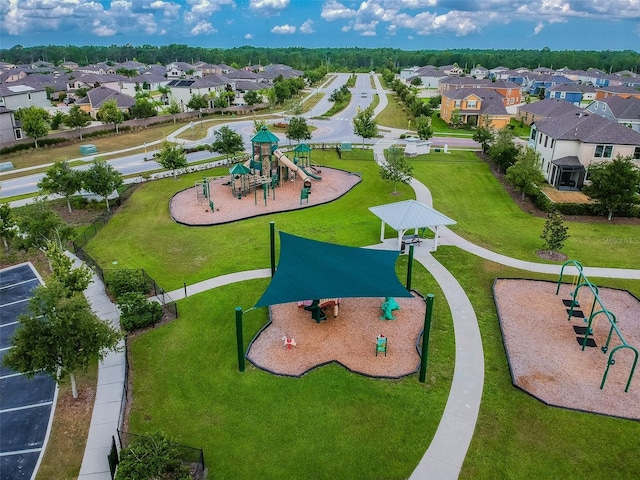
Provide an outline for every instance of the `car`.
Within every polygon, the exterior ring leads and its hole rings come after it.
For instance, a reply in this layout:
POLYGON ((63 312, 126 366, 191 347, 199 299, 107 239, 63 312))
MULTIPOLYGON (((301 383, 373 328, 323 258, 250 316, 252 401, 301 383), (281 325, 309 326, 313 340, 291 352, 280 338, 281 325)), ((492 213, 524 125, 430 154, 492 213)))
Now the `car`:
POLYGON ((361 95, 362 98, 367 98, 367 94, 366 92, 362 92, 361 95))

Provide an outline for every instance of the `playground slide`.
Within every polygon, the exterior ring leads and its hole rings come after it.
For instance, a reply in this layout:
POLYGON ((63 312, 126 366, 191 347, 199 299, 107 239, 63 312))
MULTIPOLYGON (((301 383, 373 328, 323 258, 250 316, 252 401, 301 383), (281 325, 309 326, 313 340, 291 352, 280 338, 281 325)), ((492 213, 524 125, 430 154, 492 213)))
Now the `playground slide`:
POLYGON ((291 171, 298 173, 303 182, 307 181, 309 179, 309 175, 301 168, 296 165, 292 162, 278 149, 273 152, 276 157, 280 163, 281 163, 285 166, 291 171))
POLYGON ((300 171, 301 170, 310 177, 316 180, 322 180, 322 177, 314 174, 308 171, 302 167, 300 167, 300 171))

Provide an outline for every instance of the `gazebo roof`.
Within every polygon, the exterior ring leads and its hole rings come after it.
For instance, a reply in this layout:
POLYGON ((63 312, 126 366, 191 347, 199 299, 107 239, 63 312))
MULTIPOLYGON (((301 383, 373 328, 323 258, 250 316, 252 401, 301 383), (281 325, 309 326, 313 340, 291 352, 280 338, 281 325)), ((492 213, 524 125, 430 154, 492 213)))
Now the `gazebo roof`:
POLYGON ((247 174, 251 172, 251 170, 240 163, 233 165, 233 167, 229 168, 229 173, 232 175, 243 175, 247 174))
POLYGON ((455 221, 434 209, 424 204, 414 200, 409 200, 400 202, 372 207, 369 208, 370 211, 395 230, 408 230, 414 228, 418 228, 433 227, 441 225, 451 225, 456 223, 455 221))
POLYGON ((251 140, 252 143, 273 143, 277 144, 279 140, 278 137, 268 130, 268 129, 264 124, 260 130, 251 140))
POLYGON ((305 143, 301 143, 294 148, 294 152, 302 153, 306 153, 311 151, 312 149, 310 146, 305 143))

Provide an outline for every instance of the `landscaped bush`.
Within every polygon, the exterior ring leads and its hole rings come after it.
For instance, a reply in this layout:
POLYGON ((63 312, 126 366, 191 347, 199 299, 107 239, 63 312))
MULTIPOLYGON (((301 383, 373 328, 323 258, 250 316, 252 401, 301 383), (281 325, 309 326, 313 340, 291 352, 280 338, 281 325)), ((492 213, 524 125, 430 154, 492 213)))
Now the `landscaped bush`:
POLYGON ((126 269, 110 271, 106 276, 106 285, 114 297, 118 298, 123 294, 133 292, 144 294, 149 293, 149 287, 140 270, 127 270, 126 269))
POLYGON ((120 452, 120 461, 115 480, 190 480, 189 469, 180 459, 176 446, 169 441, 165 436, 159 433, 146 437, 139 437, 120 452))
POLYGON ((120 310, 120 322, 121 326, 125 331, 130 332, 155 324, 162 316, 162 306, 157 302, 149 300, 141 293, 137 292, 130 292, 118 296, 117 303, 120 310))
POLYGON ((545 194, 540 190, 536 190, 528 195, 534 205, 541 210, 547 212, 551 210, 553 204, 545 194))

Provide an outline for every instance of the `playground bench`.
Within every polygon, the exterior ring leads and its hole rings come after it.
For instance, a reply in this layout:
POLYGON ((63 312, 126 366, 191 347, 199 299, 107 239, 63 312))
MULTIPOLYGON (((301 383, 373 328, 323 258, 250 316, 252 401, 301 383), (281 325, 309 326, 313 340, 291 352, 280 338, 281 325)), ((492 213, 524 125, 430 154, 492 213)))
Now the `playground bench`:
POLYGON ((410 243, 415 244, 415 243, 420 244, 422 239, 421 239, 419 235, 415 234, 411 234, 413 235, 403 235, 402 238, 402 242, 406 244, 410 243))

